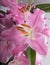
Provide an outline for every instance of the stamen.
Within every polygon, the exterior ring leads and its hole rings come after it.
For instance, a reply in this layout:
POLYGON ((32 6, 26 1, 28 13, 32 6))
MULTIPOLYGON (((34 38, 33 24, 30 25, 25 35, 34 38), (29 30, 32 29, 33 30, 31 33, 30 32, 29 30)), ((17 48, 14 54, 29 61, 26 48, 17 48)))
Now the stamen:
POLYGON ((21 25, 26 27, 31 28, 29 25, 25 24, 21 24, 21 25))
POLYGON ((17 26, 17 29, 22 32, 22 34, 31 38, 34 39, 32 31, 30 26, 25 23, 23 24, 20 25, 22 26, 17 26))
POLYGON ((30 6, 27 2, 27 6, 26 4, 25 9, 26 11, 29 10, 30 6))
POLYGON ((23 33, 21 34, 28 35, 28 31, 27 33, 22 27, 18 26, 17 25, 17 29, 21 31, 23 33))
POLYGON ((28 3, 26 6, 18 10, 21 11, 23 13, 30 9, 30 5, 28 3))
POLYGON ((24 30, 22 27, 18 26, 17 25, 17 29, 21 31, 25 31, 24 30))

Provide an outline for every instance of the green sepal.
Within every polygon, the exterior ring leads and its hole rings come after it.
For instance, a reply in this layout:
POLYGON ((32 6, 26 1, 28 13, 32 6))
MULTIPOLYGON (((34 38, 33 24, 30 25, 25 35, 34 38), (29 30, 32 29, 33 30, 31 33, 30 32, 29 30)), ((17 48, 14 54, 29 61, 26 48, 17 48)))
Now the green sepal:
POLYGON ((35 8, 39 8, 47 12, 50 12, 50 4, 39 4, 35 6, 37 7, 35 8))
POLYGON ((36 51, 35 51, 29 47, 26 51, 26 53, 30 62, 30 65, 35 65, 36 61, 36 51))

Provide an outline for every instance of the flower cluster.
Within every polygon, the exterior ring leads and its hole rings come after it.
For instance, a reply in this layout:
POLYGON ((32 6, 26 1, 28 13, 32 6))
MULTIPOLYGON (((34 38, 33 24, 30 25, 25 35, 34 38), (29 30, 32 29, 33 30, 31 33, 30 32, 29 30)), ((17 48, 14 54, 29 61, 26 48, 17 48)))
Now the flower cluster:
POLYGON ((28 57, 26 53, 26 51, 29 47, 33 50, 36 51, 36 60, 35 65, 41 65, 41 60, 42 56, 43 56, 47 55, 48 51, 48 46, 47 42, 48 44, 46 36, 50 37, 50 30, 47 26, 45 19, 44 15, 45 17, 45 12, 42 10, 38 8, 37 8, 33 5, 28 4, 28 2, 25 6, 24 3, 22 1, 19 3, 18 4, 16 0, 1 0, 1 4, 0 8, 1 6, 0 13, 0 62, 4 63, 8 62, 11 56, 15 57, 13 58, 14 59, 7 64, 9 65, 30 65, 30 59, 29 61, 28 57), (32 6, 34 9, 31 11, 32 6))

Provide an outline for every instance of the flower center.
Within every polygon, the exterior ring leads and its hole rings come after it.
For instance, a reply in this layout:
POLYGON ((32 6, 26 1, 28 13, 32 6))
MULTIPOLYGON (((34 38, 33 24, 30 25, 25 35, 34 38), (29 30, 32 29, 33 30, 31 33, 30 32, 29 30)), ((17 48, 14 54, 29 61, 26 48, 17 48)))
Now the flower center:
POLYGON ((24 23, 25 24, 22 24, 18 26, 17 25, 17 29, 21 31, 23 35, 27 36, 31 38, 34 38, 33 31, 32 33, 32 28, 28 25, 24 23))

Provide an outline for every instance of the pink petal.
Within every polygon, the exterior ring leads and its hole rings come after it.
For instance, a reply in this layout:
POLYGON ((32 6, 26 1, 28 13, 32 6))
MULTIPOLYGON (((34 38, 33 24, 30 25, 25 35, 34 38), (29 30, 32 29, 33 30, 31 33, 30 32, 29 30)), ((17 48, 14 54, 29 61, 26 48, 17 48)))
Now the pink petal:
POLYGON ((28 16, 27 20, 26 20, 28 25, 29 25, 35 29, 37 31, 41 31, 43 29, 44 23, 44 16, 45 12, 43 10, 37 9, 36 9, 33 14, 29 13, 28 16), (37 26, 37 24, 38 24, 38 25, 37 26))
POLYGON ((9 6, 11 11, 12 17, 13 15, 14 20, 20 24, 24 23, 24 17, 22 16, 24 16, 22 12, 18 10, 18 5, 16 4, 10 4, 9 6))
POLYGON ((6 39, 10 39, 8 40, 13 39, 11 40, 15 39, 12 37, 16 37, 15 36, 20 34, 17 33, 19 33, 17 29, 18 28, 13 27, 11 28, 6 30, 2 32, 2 36, 4 40, 4 37, 6 39))
POLYGON ((13 18, 11 14, 7 14, 5 17, 1 18, 0 17, 1 24, 5 26, 5 29, 8 29, 12 27, 13 25, 13 19, 11 18, 13 18))
POLYGON ((1 2, 4 6, 8 6, 8 1, 6 0, 2 0, 1 2))
POLYGON ((2 0, 1 3, 5 6, 9 6, 9 4, 16 3, 18 2, 15 0, 2 0))
POLYGON ((13 51, 14 56, 15 55, 19 55, 19 54, 24 52, 27 46, 27 44, 24 44, 25 42, 23 44, 21 43, 16 45, 16 46, 13 51))
POLYGON ((10 57, 11 55, 12 57, 12 52, 15 46, 16 45, 12 42, 11 44, 11 41, 9 45, 5 43, 7 42, 6 41, 2 41, 1 43, 0 41, 0 62, 4 62, 3 63, 7 62, 10 57))
POLYGON ((42 63, 42 55, 41 55, 36 52, 36 65, 41 65, 42 63))
POLYGON ((47 55, 48 49, 47 43, 45 37, 42 35, 37 34, 35 38, 36 39, 32 39, 28 38, 27 41, 28 45, 33 49, 35 50, 39 53, 43 55, 47 55))
POLYGON ((4 31, 5 26, 1 24, 0 25, 0 34, 1 36, 1 32, 4 31))
POLYGON ((2 32, 2 39, 5 40, 9 40, 13 41, 17 43, 23 43, 25 41, 26 37, 22 35, 21 31, 17 30, 17 28, 15 27, 13 27, 9 29, 2 32))
POLYGON ((28 58, 26 56, 22 55, 21 56, 17 57, 19 56, 15 56, 13 61, 9 62, 9 64, 7 65, 14 65, 14 61, 19 65, 30 65, 29 62, 28 58))
POLYGON ((46 36, 50 37, 50 28, 45 28, 47 29, 43 29, 42 34, 46 35, 46 36))
POLYGON ((8 0, 10 1, 6 0, 5 1, 3 0, 2 1, 2 2, 4 5, 9 7, 11 11, 11 13, 13 17, 17 24, 18 21, 19 24, 24 23, 23 15, 22 12, 19 11, 18 8, 24 6, 21 1, 18 5, 16 0, 8 0), (21 5, 21 6, 20 7, 20 5, 21 5))
POLYGON ((24 22, 24 18, 18 16, 14 16, 14 20, 16 20, 16 24, 18 21, 18 24, 23 24, 24 22))
POLYGON ((20 1, 18 4, 18 8, 21 8, 25 6, 23 2, 24 1, 20 1))

